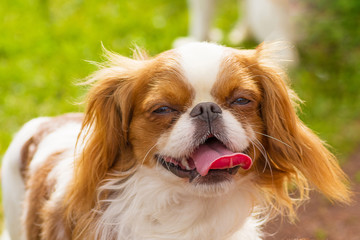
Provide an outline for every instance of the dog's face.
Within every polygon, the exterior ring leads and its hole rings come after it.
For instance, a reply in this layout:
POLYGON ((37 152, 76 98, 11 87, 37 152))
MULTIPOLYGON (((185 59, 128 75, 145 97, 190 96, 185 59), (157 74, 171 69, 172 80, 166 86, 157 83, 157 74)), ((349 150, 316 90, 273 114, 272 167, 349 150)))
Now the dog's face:
POLYGON ((264 131, 260 108, 262 97, 260 84, 256 78, 242 61, 241 55, 234 50, 211 44, 195 44, 165 53, 158 57, 158 62, 152 63, 147 67, 146 84, 142 83, 142 89, 136 93, 133 117, 130 123, 129 134, 130 142, 133 147, 136 159, 152 166, 157 163, 163 165, 165 171, 169 171, 178 178, 184 178, 185 181, 198 187, 203 184, 225 186, 224 182, 232 183, 235 175, 251 168, 252 162, 256 160, 258 150, 255 146, 261 145, 261 133, 264 131))
POLYGON ((292 202, 285 186, 291 182, 300 188, 302 194, 309 181, 329 196, 342 200, 346 193, 343 183, 344 177, 333 156, 326 149, 321 142, 297 117, 295 108, 297 97, 287 85, 285 75, 271 60, 267 45, 260 45, 256 50, 238 50, 207 43, 193 43, 177 49, 165 52, 152 59, 146 59, 140 56, 136 61, 113 54, 109 54, 110 61, 108 66, 94 74, 92 79, 97 81, 88 96, 88 107, 84 123, 84 129, 91 129, 78 168, 77 185, 81 185, 88 196, 92 195, 98 184, 112 172, 125 172, 143 165, 153 169, 155 174, 165 175, 165 180, 181 182, 194 191, 205 189, 219 192, 237 184, 236 180, 250 174, 252 181, 268 195, 266 199, 291 209, 292 202))

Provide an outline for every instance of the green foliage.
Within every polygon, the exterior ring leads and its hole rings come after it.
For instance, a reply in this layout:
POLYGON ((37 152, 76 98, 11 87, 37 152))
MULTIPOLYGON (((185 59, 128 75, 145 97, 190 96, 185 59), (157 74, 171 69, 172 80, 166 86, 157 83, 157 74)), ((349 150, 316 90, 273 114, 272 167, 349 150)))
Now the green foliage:
POLYGON ((317 131, 344 157, 348 153, 359 143, 360 135, 360 94, 360 57, 360 28, 357 26, 360 22, 360 1, 327 1, 326 0, 314 1, 307 0, 308 5, 306 6, 307 12, 306 19, 303 23, 306 35, 298 44, 301 58, 301 65, 293 72, 294 86, 299 94, 306 102, 303 117, 304 121, 317 131))
POLYGON ((6 0, 0 9, 0 14, 3 18, 0 41, 0 87, 1 91, 0 100, 0 156, 3 154, 14 132, 25 122, 35 117, 45 115, 55 115, 70 111, 78 111, 82 109, 77 103, 84 94, 84 89, 73 84, 97 69, 84 60, 101 61, 101 42, 105 47, 127 56, 131 54, 131 48, 137 45, 149 50, 152 55, 170 48, 173 40, 178 36, 185 35, 187 30, 187 22, 186 1, 180 0, 171 1, 161 0, 146 1, 142 0, 133 1, 117 0, 96 1, 34 0, 6 0))

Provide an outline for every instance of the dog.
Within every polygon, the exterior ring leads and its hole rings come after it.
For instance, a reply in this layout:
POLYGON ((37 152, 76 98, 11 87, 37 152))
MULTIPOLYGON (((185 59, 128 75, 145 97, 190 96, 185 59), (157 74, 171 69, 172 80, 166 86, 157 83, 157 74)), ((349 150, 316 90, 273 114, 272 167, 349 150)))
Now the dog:
POLYGON ((106 53, 108 61, 86 81, 91 87, 86 99, 87 106, 84 114, 71 113, 56 117, 42 117, 31 120, 18 132, 4 156, 2 171, 2 186, 6 229, 12 240, 25 239, 106 239, 143 240, 153 239, 216 240, 263 239, 262 226, 273 214, 294 215, 294 209, 308 194, 309 187, 313 186, 329 198, 341 202, 348 202, 351 195, 346 183, 347 179, 334 157, 315 134, 301 122, 296 113, 300 100, 290 88, 285 74, 272 57, 274 43, 264 43, 252 50, 239 50, 211 43, 201 42, 188 44, 150 58, 138 50, 131 59, 110 52, 106 53))
MULTIPOLYGON (((238 13, 239 17, 235 25, 229 34, 228 39, 231 44, 238 45, 247 40, 253 39, 257 42, 270 41, 282 41, 293 47, 285 48, 283 52, 279 53, 278 58, 282 58, 287 61, 286 66, 295 66, 298 61, 298 53, 294 46, 304 33, 299 34, 300 26, 298 19, 300 15, 303 15, 305 11, 305 6, 298 1, 286 0, 237 0, 238 13)), ((216 6, 222 1, 210 0, 188 0, 189 16, 189 32, 187 37, 181 37, 175 40, 173 46, 178 47, 189 42, 200 41, 207 41, 220 42, 223 38, 223 34, 221 30, 212 27, 216 14, 216 6)))

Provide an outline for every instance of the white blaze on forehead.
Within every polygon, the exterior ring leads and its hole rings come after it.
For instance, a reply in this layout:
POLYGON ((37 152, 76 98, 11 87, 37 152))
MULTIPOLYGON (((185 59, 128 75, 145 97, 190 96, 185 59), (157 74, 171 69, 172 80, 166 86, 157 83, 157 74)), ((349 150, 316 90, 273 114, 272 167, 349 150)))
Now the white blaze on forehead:
POLYGON ((219 71, 221 63, 223 60, 226 53, 226 48, 215 44, 202 42, 203 43, 191 43, 179 48, 176 50, 180 56, 180 63, 183 69, 185 77, 193 87, 195 91, 195 99, 194 103, 214 101, 210 93, 213 86, 216 81, 219 71))

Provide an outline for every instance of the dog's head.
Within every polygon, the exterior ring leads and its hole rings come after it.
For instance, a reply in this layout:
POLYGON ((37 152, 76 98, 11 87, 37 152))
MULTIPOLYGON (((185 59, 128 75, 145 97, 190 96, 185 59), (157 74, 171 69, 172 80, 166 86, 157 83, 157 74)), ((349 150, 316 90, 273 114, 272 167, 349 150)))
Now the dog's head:
POLYGON ((165 180, 182 182, 186 188, 194 191, 223 192, 236 186, 236 179, 250 175, 255 185, 259 187, 270 202, 291 210, 292 202, 288 192, 288 185, 297 186, 304 196, 309 182, 326 195, 336 200, 344 201, 348 200, 348 191, 345 185, 346 178, 336 162, 334 157, 323 144, 299 119, 296 113, 298 98, 286 83, 286 76, 271 58, 271 44, 262 44, 254 50, 238 50, 208 43, 193 43, 177 49, 165 52, 154 58, 149 58, 139 55, 133 60, 108 52, 109 62, 91 78, 94 84, 88 96, 88 104, 83 129, 88 133, 82 155, 77 161, 74 187, 77 197, 93 201, 96 189, 109 174, 117 172, 120 178, 140 166, 154 169, 153 174, 163 176, 165 180))

